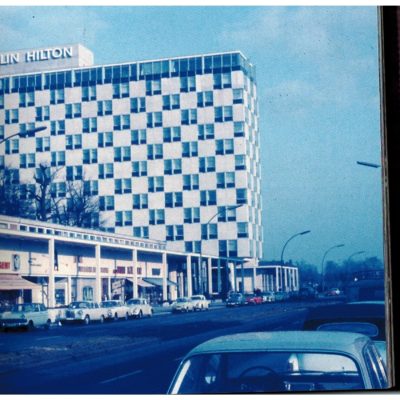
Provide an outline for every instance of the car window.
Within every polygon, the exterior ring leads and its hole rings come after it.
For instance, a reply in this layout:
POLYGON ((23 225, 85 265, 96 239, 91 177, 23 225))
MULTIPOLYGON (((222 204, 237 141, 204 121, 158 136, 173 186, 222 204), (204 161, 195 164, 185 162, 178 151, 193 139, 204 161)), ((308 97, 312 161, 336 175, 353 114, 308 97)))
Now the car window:
POLYGON ((364 355, 366 360, 366 364, 369 371, 373 386, 377 388, 387 388, 388 383, 387 378, 385 366, 383 364, 382 359, 379 355, 375 347, 370 343, 365 347, 364 351, 364 355))

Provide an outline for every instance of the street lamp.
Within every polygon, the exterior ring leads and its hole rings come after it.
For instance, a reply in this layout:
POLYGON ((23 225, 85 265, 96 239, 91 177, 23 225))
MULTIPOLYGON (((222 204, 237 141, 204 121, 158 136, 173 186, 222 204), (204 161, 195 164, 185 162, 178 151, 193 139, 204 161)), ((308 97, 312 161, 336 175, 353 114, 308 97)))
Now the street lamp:
POLYGON ((46 126, 42 126, 40 127, 34 128, 34 129, 16 133, 8 137, 1 140, 0 143, 0 144, 13 138, 13 137, 20 136, 24 136, 28 135, 32 133, 34 134, 36 133, 44 130, 48 128, 46 126))
POLYGON ((280 262, 281 266, 280 271, 280 291, 283 291, 283 277, 284 253, 286 247, 290 241, 296 237, 301 236, 307 234, 311 232, 310 230, 308 230, 298 233, 295 234, 288 239, 284 245, 282 249, 280 262))
MULTIPOLYGON (((359 251, 357 252, 356 252, 350 255, 347 260, 347 264, 350 264, 351 259, 355 256, 358 255, 366 253, 366 251, 359 251)), ((349 280, 350 273, 346 273, 346 282, 345 282, 347 286, 347 283, 349 280)))
POLYGON ((321 266, 322 282, 322 294, 324 291, 325 282, 324 269, 324 265, 325 259, 328 253, 332 250, 336 248, 344 247, 344 244, 341 244, 333 246, 326 251, 323 257, 321 266))
MULTIPOLYGON (((206 233, 208 238, 208 227, 214 218, 221 214, 221 213, 237 209, 245 204, 237 204, 239 205, 229 206, 225 207, 216 213, 204 224, 206 233)), ((199 277, 203 278, 202 269, 202 233, 201 231, 200 241, 200 245, 199 262, 200 266, 199 271, 199 277)), ((218 264, 219 265, 218 272, 218 292, 220 289, 221 278, 220 273, 220 265, 218 264)), ((204 293, 204 289, 203 282, 201 282, 201 291, 203 295, 204 293)), ((212 275, 207 278, 212 279, 212 275)))
POLYGON ((357 161, 357 165, 358 164, 362 166, 365 166, 373 168, 378 168, 381 166, 378 164, 367 162, 361 161, 357 161))

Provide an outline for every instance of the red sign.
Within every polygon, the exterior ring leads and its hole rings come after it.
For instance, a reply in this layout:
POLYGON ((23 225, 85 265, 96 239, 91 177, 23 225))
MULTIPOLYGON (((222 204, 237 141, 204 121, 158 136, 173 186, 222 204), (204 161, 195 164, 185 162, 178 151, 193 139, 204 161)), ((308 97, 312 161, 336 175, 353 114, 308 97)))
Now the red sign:
POLYGON ((0 262, 0 269, 10 269, 10 262, 0 262))

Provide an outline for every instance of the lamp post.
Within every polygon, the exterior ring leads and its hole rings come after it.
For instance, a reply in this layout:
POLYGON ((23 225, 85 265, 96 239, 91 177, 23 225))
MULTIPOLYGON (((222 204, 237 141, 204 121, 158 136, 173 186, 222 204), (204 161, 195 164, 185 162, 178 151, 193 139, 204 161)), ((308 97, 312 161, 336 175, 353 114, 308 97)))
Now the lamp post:
POLYGON ((28 130, 24 132, 19 132, 12 135, 1 140, 0 143, 1 144, 17 136, 25 136, 31 133, 36 133, 44 130, 48 128, 45 126, 40 126, 42 127, 38 127, 31 130, 28 130))
MULTIPOLYGON (((347 260, 347 264, 349 264, 351 260, 354 256, 366 253, 366 251, 360 251, 353 253, 349 256, 347 260)), ((349 279, 349 273, 347 272, 345 276, 346 276, 346 286, 349 279)))
POLYGON ((344 244, 341 244, 330 247, 327 251, 326 251, 322 259, 321 267, 322 283, 321 288, 323 294, 325 287, 325 282, 324 265, 325 259, 328 253, 332 250, 336 248, 344 247, 344 244))
POLYGON ((307 234, 311 232, 310 230, 305 230, 307 231, 300 232, 295 234, 288 239, 284 245, 281 252, 280 267, 280 288, 279 286, 280 291, 283 291, 283 274, 284 256, 284 252, 286 247, 291 240, 299 236, 301 236, 307 234))
POLYGON ((378 168, 381 166, 378 164, 367 162, 361 161, 357 161, 357 164, 363 166, 365 166, 377 169, 378 168))
MULTIPOLYGON (((208 221, 204 224, 207 236, 208 238, 208 228, 209 224, 213 221, 213 219, 222 213, 225 212, 229 211, 234 210, 244 205, 242 204, 232 206, 228 206, 214 214, 208 221)), ((203 277, 202 270, 202 232, 201 232, 199 260, 199 277, 203 277)), ((220 287, 220 264, 217 265, 219 265, 218 270, 218 290, 220 287)), ((201 282, 201 291, 203 295, 204 293, 204 289, 203 282, 201 282)), ((212 276, 209 276, 208 279, 212 279, 212 276)))

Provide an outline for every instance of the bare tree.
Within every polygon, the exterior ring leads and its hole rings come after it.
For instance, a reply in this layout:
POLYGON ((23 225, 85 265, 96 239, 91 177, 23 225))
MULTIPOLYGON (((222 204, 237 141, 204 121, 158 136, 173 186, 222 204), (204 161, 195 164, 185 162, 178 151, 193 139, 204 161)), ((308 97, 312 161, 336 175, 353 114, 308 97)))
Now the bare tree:
POLYGON ((36 219, 43 221, 47 221, 52 220, 58 223, 59 208, 59 204, 62 199, 56 197, 51 193, 52 186, 60 169, 58 169, 52 172, 50 167, 45 164, 40 164, 36 171, 34 178, 35 184, 35 191, 33 197, 35 201, 36 219))
POLYGON ((99 228, 104 224, 100 221, 99 214, 99 200, 97 194, 97 192, 93 193, 83 179, 75 181, 67 181, 66 193, 67 201, 63 205, 61 209, 61 215, 60 215, 62 223, 66 225, 80 227, 99 228))
POLYGON ((30 199, 30 195, 26 190, 22 190, 19 180, 16 176, 18 170, 7 167, 0 169, 0 211, 3 215, 22 217, 29 217, 32 213, 32 208, 30 199))

